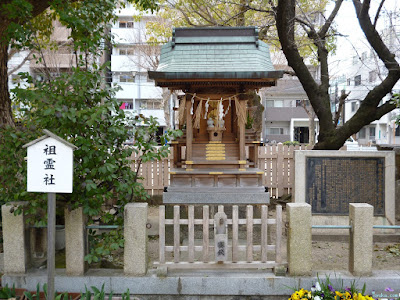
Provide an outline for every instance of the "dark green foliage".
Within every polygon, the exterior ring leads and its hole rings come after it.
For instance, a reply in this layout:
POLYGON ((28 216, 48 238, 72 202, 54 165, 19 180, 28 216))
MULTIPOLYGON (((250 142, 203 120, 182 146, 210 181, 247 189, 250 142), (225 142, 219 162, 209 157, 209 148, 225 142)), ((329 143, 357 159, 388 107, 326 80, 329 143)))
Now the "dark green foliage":
MULTIPOLYGON (((127 117, 114 97, 118 87, 110 87, 103 78, 109 66, 98 64, 107 36, 106 28, 114 19, 114 10, 117 4, 116 0, 93 0, 73 2, 52 0, 52 7, 58 14, 60 23, 71 29, 70 41, 75 53, 76 65, 72 67, 68 73, 61 73, 59 77, 49 76, 39 83, 27 74, 20 73, 21 79, 20 86, 13 90, 13 102, 22 107, 17 115, 18 128, 0 128, 0 202, 19 201, 29 201, 24 210, 29 222, 41 225, 46 224, 46 194, 26 192, 26 149, 21 149, 23 145, 43 135, 42 130, 47 129, 78 147, 74 154, 73 194, 57 194, 58 208, 62 205, 70 210, 81 206, 91 223, 94 218, 104 224, 123 225, 123 208, 126 203, 133 201, 146 201, 148 196, 139 180, 137 172, 141 162, 159 159, 168 155, 169 150, 167 146, 158 147, 156 140, 157 123, 155 119, 142 116, 127 117), (131 156, 134 151, 142 155, 136 170, 132 170, 131 156), (109 212, 111 203, 117 207, 119 214, 114 215, 109 212), (125 145, 126 140, 132 137, 134 141, 133 147, 125 145)), ((94 240, 94 248, 86 260, 95 261, 101 256, 107 255, 123 246, 122 231, 112 231, 94 240)), ((172 139, 182 133, 169 130, 161 140, 172 139)), ((23 209, 17 208, 14 213, 21 213, 23 209)))

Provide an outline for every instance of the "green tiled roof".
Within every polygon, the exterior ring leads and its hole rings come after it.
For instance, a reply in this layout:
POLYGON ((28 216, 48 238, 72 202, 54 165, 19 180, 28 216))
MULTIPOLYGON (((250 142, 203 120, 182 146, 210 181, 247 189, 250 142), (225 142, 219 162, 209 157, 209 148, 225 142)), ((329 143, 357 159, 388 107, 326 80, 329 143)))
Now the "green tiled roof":
POLYGON ((256 27, 206 27, 202 28, 176 28, 174 31, 172 41, 162 46, 160 62, 159 66, 155 72, 148 72, 153 79, 161 78, 165 79, 220 78, 215 76, 229 77, 234 78, 278 78, 282 76, 281 72, 276 72, 271 62, 268 45, 258 39, 258 32, 256 27))

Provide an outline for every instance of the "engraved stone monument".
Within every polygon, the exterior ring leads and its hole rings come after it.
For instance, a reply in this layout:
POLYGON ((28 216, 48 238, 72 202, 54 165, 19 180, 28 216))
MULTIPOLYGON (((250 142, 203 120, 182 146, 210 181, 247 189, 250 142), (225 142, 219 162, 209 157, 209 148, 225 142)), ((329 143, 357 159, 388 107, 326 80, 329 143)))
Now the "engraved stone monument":
POLYGON ((367 203, 373 206, 376 219, 382 219, 377 222, 386 224, 386 220, 393 224, 395 220, 394 210, 395 200, 395 156, 394 152, 376 151, 377 152, 317 151, 295 151, 295 202, 299 203, 304 202, 311 204, 313 216, 348 216, 349 210, 349 203, 367 203))

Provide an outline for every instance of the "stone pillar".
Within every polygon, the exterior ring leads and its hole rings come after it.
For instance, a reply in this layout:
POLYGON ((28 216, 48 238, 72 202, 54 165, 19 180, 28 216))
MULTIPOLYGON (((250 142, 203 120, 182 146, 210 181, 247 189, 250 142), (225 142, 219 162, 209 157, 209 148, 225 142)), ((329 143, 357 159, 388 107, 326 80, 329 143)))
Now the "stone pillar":
POLYGON ((372 271, 373 240, 373 206, 365 203, 350 203, 349 210, 349 221, 352 228, 350 231, 349 254, 349 271, 355 276, 367 276, 371 275, 372 271))
POLYGON ((86 217, 83 212, 83 208, 80 207, 76 209, 71 211, 65 208, 65 231, 66 253, 66 271, 67 275, 79 276, 83 275, 87 269, 87 263, 83 260, 87 252, 86 242, 86 217))
POLYGON ((24 274, 27 270, 30 258, 27 235, 25 228, 25 224, 24 215, 22 214, 14 216, 14 211, 18 205, 26 204, 23 202, 16 202, 12 203, 8 203, 2 206, 2 215, 3 237, 4 265, 4 274, 24 274))
POLYGON ((148 215, 148 203, 130 203, 125 206, 124 213, 124 238, 125 242, 124 249, 124 273, 127 275, 142 276, 147 274, 147 242, 148 241, 146 224, 148 215))
POLYGON ((311 275, 312 271, 312 246, 311 223, 311 205, 306 203, 288 203, 286 207, 287 211, 288 229, 287 249, 288 265, 289 276, 296 276, 311 275))

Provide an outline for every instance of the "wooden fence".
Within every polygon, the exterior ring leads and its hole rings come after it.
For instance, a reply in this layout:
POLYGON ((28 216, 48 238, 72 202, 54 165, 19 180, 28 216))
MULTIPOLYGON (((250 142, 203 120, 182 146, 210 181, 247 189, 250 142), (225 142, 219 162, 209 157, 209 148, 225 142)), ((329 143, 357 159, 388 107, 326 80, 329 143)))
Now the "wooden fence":
POLYGON ((187 207, 187 218, 180 218, 181 207, 176 204, 173 208, 173 218, 166 218, 165 206, 160 206, 159 215, 159 261, 154 265, 182 269, 189 268, 199 269, 203 268, 208 269, 212 268, 223 269, 274 268, 287 265, 282 258, 281 248, 282 228, 282 209, 281 205, 276 205, 276 219, 268 218, 268 205, 262 205, 260 218, 253 218, 253 205, 246 205, 246 218, 239 219, 239 205, 229 205, 225 206, 229 212, 225 213, 223 204, 218 206, 218 211, 216 215, 207 205, 197 207, 202 210, 199 214, 202 218, 195 219, 195 206, 191 205, 187 207), (166 240, 166 229, 168 225, 173 227, 173 240, 168 244, 166 240), (182 230, 187 225, 187 243, 183 245, 181 236, 182 230), (239 234, 239 226, 245 226, 245 242, 241 241, 239 234), (260 238, 258 244, 254 239, 254 228, 259 225, 260 238), (274 239, 271 236, 270 224, 275 226, 274 239), (214 229, 214 234, 210 234, 210 228, 214 229), (218 230, 222 224, 222 231, 218 230), (196 244, 195 237, 199 238, 196 244), (168 257, 166 253, 172 253, 168 257), (275 243, 269 242, 275 240, 275 243))
MULTIPOLYGON (((276 198, 280 197, 286 194, 291 194, 294 186, 294 150, 305 150, 310 149, 305 146, 285 146, 281 144, 259 147, 259 168, 265 172, 264 181, 263 185, 269 188, 271 197, 276 198)), ((150 195, 162 195, 164 187, 169 186, 169 171, 173 157, 171 153, 168 157, 160 161, 154 161, 145 163, 140 166, 139 176, 143 178, 144 187, 150 195)), ((133 156, 133 161, 132 168, 136 169, 137 166, 136 161, 137 156, 133 156)))

